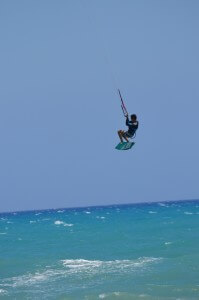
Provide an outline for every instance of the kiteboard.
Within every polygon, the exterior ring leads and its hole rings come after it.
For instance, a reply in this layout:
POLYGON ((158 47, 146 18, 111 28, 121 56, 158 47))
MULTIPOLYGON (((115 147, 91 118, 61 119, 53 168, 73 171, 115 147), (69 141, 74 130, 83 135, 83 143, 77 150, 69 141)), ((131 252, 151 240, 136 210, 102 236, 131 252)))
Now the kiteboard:
POLYGON ((120 150, 128 150, 132 148, 135 143, 136 142, 125 142, 121 143, 121 141, 115 148, 115 149, 120 150))

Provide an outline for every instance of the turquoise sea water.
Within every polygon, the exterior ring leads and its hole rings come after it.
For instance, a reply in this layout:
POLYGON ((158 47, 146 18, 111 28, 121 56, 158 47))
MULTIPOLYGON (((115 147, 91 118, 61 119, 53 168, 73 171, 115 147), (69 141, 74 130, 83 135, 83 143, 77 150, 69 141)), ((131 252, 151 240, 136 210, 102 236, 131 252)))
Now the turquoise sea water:
POLYGON ((7 299, 125 299, 199 299, 199 201, 155 203, 116 206, 70 209, 64 209, 0 214, 0 299, 7 299))

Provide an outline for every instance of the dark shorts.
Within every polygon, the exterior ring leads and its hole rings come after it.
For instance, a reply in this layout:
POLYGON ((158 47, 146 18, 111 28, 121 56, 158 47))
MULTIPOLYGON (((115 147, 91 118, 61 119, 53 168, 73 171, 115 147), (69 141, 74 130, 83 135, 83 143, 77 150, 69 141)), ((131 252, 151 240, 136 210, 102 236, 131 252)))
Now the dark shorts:
POLYGON ((134 136, 135 132, 132 134, 127 131, 125 132, 124 133, 125 137, 128 138, 132 138, 134 136))

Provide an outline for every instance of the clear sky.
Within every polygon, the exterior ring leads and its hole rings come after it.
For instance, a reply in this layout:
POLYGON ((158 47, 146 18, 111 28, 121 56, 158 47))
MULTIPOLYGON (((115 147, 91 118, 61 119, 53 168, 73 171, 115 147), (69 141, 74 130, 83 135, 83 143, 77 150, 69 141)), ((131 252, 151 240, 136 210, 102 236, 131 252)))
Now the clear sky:
POLYGON ((199 92, 199 1, 194 0, 35 0, 0 0, 0 7, 0 182, 0 211, 5 211, 127 203, 172 200, 195 199, 199 198, 199 142, 198 138, 199 92), (120 87, 129 113, 137 113, 141 125, 136 138, 136 145, 130 151, 118 151, 114 149, 118 142, 117 129, 125 129, 125 122, 116 91, 120 87))

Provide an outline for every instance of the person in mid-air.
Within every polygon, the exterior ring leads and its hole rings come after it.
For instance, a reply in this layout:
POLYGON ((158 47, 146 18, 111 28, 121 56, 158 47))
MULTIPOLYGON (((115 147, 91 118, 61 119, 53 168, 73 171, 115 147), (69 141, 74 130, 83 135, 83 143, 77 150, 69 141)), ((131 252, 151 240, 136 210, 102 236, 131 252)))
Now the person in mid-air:
POLYGON ((127 143, 128 142, 130 141, 128 139, 133 137, 137 129, 138 129, 139 123, 137 120, 137 118, 136 114, 132 114, 130 119, 131 119, 130 121, 127 113, 126 118, 126 124, 128 127, 128 131, 119 130, 118 133, 121 143, 123 143, 123 137, 127 143))

